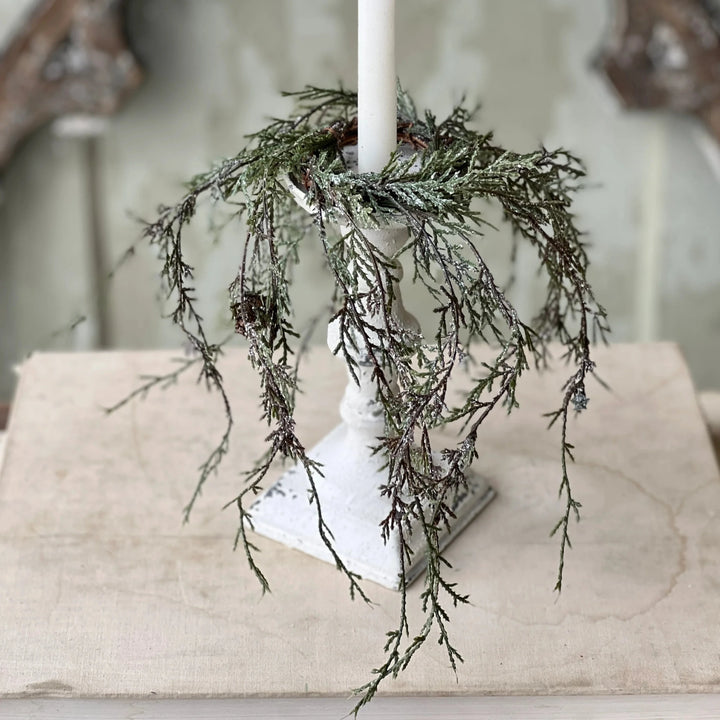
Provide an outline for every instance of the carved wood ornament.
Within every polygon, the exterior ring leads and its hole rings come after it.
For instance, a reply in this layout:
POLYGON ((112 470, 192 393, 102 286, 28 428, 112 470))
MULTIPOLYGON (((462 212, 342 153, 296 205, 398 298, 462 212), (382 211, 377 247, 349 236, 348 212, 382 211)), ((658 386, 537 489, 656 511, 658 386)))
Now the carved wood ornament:
POLYGON ((12 38, 0 57, 0 169, 6 164, 21 141, 30 133, 50 120, 70 114, 110 115, 114 113, 125 99, 141 82, 143 73, 127 43, 122 22, 122 0, 39 0, 24 24, 12 38))
POLYGON ((693 113, 702 118, 715 138, 720 142, 720 0, 615 0, 615 19, 611 40, 601 59, 600 64, 627 107, 644 109, 663 108, 693 113))

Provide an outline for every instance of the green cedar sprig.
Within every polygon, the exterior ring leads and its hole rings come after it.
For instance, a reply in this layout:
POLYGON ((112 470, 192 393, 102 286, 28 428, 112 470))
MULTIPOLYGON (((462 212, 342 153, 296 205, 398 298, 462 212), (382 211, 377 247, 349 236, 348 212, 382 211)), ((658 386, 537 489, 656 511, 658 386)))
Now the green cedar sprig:
POLYGON ((398 139, 402 146, 381 172, 358 174, 349 167, 345 150, 357 140, 357 96, 350 91, 310 87, 293 95, 297 110, 291 118, 275 120, 251 137, 247 148, 190 181, 186 194, 176 205, 160 208, 157 219, 145 225, 144 236, 160 255, 162 281, 175 306, 171 316, 195 350, 197 363, 187 363, 166 377, 150 378, 140 393, 199 365, 201 378, 223 398, 227 424, 222 438, 200 470, 198 485, 185 511, 186 520, 204 484, 227 452, 234 417, 217 363, 223 347, 210 341, 196 307, 192 268, 184 258, 183 233, 203 198, 226 207, 231 217, 242 217, 247 228, 238 273, 230 284, 230 304, 237 331, 247 339, 250 361, 260 377, 263 418, 270 427, 266 451, 247 475, 234 503, 240 514, 235 546, 241 546, 264 592, 268 587, 248 531, 253 526, 248 504, 260 491, 275 460, 287 457, 304 468, 318 520, 318 532, 347 579, 351 595, 368 599, 357 578, 335 551, 315 485, 320 469, 307 452, 293 420, 303 339, 294 324, 289 275, 311 237, 319 238, 335 283, 333 319, 341 330, 336 354, 345 358, 352 374, 359 349, 371 364, 387 430, 377 447, 387 458, 388 479, 381 489, 392 507, 379 531, 400 535, 403 563, 411 557, 410 529, 422 528, 427 564, 421 602, 425 620, 419 631, 411 633, 407 613, 407 579, 402 572, 399 626, 388 633, 384 661, 360 689, 355 713, 373 697, 382 681, 403 671, 431 633, 436 632, 453 671, 463 659, 450 638, 448 605, 467 602, 467 597, 444 578, 448 563, 440 549, 441 531, 452 523, 452 498, 466 486, 465 472, 477 455, 475 447, 482 422, 500 405, 509 411, 516 407, 518 379, 532 366, 545 367, 550 341, 559 341, 574 369, 564 388, 561 404, 549 417, 561 425, 561 495, 565 508, 553 532, 560 534, 560 559, 556 588, 561 591, 571 516, 579 517, 580 504, 571 491, 568 468, 573 449, 567 438, 568 415, 587 406, 586 379, 593 371, 591 340, 608 332, 604 310, 596 302, 587 280, 588 257, 570 205, 585 173, 580 160, 563 150, 514 153, 495 144, 491 133, 477 133, 471 126, 473 114, 461 105, 440 122, 429 112, 420 115, 408 94, 398 90, 398 139), (517 242, 526 242, 535 250, 547 284, 546 300, 536 318, 522 320, 480 252, 477 240, 492 229, 477 200, 498 205, 517 242), (435 335, 424 339, 398 324, 392 313, 395 257, 386 257, 367 239, 365 230, 385 227, 389 222, 408 226, 410 239, 399 254, 410 258, 413 279, 427 290, 437 318, 435 335), (450 404, 448 383, 478 339, 496 347, 494 360, 484 364, 461 405, 450 404), (454 447, 435 448, 429 431, 451 423, 461 426, 459 440, 454 447), (313 214, 302 211, 284 186, 288 178, 305 193, 313 214), (332 230, 336 221, 348 228, 344 235, 332 230), (371 319, 379 314, 385 319, 382 329, 371 319))

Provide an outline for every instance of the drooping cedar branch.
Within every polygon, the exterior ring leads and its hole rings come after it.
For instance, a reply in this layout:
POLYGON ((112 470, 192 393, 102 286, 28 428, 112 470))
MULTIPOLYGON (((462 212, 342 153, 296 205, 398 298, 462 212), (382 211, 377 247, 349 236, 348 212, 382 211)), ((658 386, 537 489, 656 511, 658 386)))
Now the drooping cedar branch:
MULTIPOLYGON (((311 88, 295 95, 298 113, 287 120, 279 119, 251 138, 249 147, 191 182, 179 204, 161 208, 157 219, 145 226, 145 236, 160 255, 162 280, 174 303, 173 318, 197 352, 200 377, 223 396, 228 424, 223 438, 204 466, 188 511, 227 450, 233 415, 217 364, 221 346, 210 341, 197 311, 192 283, 193 269, 184 258, 183 233, 203 197, 244 219, 247 229, 238 273, 230 284, 230 305, 237 329, 248 341, 249 357, 261 380, 263 417, 270 429, 267 448, 232 502, 240 511, 237 538, 264 590, 268 588, 248 531, 253 525, 246 500, 259 493, 274 460, 287 457, 303 466, 317 514, 318 532, 349 581, 351 594, 366 597, 357 579, 334 550, 315 487, 319 467, 308 455, 293 419, 302 341, 294 324, 289 288, 291 267, 301 261, 308 238, 319 238, 336 285, 333 316, 341 330, 337 352, 353 367, 359 349, 372 367, 387 428, 377 447, 387 458, 388 478, 381 490, 392 507, 378 532, 400 534, 404 561, 411 553, 411 528, 421 527, 428 562, 421 602, 425 620, 417 631, 408 625, 406 577, 402 577, 399 625, 388 634, 384 660, 360 692, 356 712, 373 697, 381 681, 404 670, 424 641, 435 631, 453 669, 463 659, 451 640, 448 606, 468 600, 444 575, 447 562, 439 547, 440 529, 452 523, 452 498, 465 487, 465 471, 476 456, 476 442, 487 415, 502 407, 509 411, 517 405, 518 380, 528 368, 546 364, 548 342, 559 339, 573 368, 552 421, 561 423, 560 488, 564 508, 554 532, 559 532, 561 553, 556 588, 561 590, 570 519, 581 507, 571 491, 568 467, 573 453, 567 434, 568 415, 587 406, 586 379, 593 370, 590 337, 606 333, 605 312, 595 301, 586 277, 588 258, 569 206, 584 173, 581 163, 566 150, 514 153, 496 145, 491 135, 471 130, 472 113, 459 106, 442 122, 426 111, 421 117, 404 91, 399 94, 398 140, 403 147, 380 173, 355 174, 347 166, 344 150, 356 136, 356 95, 348 91, 311 88), (516 239, 534 248, 547 285, 546 300, 536 318, 521 319, 484 258, 477 240, 492 229, 476 202, 479 198, 499 206, 516 239), (365 237, 365 229, 381 227, 390 220, 408 226, 410 239, 400 251, 412 260, 414 280, 426 289, 438 323, 434 335, 422 340, 393 320, 392 258, 386 257, 365 237), (483 364, 462 404, 451 406, 448 390, 453 375, 478 339, 495 346, 494 360, 483 364), (452 423, 460 429, 456 445, 437 448, 430 431, 452 423), (288 178, 304 191, 315 212, 309 216, 296 205, 284 185, 288 178), (343 236, 332 230, 337 219, 350 229, 343 236), (370 319, 379 312, 386 318, 381 329, 370 319)), ((150 378, 148 387, 162 383, 165 378, 150 378)))

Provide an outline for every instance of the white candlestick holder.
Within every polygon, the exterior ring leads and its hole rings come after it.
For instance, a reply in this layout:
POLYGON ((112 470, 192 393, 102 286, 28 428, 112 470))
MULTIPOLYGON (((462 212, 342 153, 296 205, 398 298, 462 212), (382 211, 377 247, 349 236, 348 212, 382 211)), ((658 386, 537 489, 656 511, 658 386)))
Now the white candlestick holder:
MULTIPOLYGON (((333 546, 348 570, 391 589, 400 590, 402 575, 408 584, 421 573, 425 566, 425 538, 420 522, 403 537, 413 551, 409 562, 402 557, 402 541, 398 530, 391 531, 387 540, 382 537, 381 524, 391 511, 391 500, 381 494, 380 487, 388 482, 387 462, 383 454, 372 450, 386 431, 383 407, 377 398, 377 385, 372 376, 373 364, 364 356, 361 345, 354 357, 357 364, 354 376, 349 372, 349 381, 340 405, 341 423, 308 452, 309 457, 321 465, 322 476, 314 478, 324 522, 331 532, 333 546)), ((317 507, 309 502, 308 479, 304 467, 298 466, 289 470, 250 507, 254 531, 325 561, 336 563, 319 532, 317 507)), ((492 499, 495 493, 482 476, 468 472, 467 486, 449 502, 455 517, 450 528, 442 531, 439 548, 447 546, 492 499)), ((365 236, 384 257, 393 258, 408 239, 408 228, 390 226, 386 229, 364 231, 365 236)), ((393 311, 396 321, 406 328, 419 330, 416 319, 404 308, 399 284, 403 274, 400 263, 396 260, 393 272, 393 311)), ((328 327, 328 345, 332 351, 338 347, 340 330, 335 322, 328 327)), ((300 205, 309 212, 314 212, 299 189, 289 180, 288 188, 300 205)), ((381 316, 374 314, 371 323, 378 329, 385 324, 381 316)), ((370 288, 360 286, 360 293, 370 288)))

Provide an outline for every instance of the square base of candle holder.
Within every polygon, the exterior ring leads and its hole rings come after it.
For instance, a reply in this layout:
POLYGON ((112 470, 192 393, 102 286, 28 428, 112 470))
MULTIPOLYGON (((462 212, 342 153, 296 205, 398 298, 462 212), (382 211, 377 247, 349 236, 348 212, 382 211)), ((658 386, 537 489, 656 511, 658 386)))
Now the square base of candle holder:
MULTIPOLYGON (((380 523, 389 514, 390 500, 380 495, 378 488, 387 482, 387 470, 383 456, 373 453, 345 424, 340 424, 311 450, 309 456, 322 464, 323 477, 317 476, 315 480, 323 518, 332 535, 333 547, 348 569, 366 579, 395 590, 399 589, 402 570, 400 540, 395 533, 385 543, 381 535, 380 523)), ((288 471, 250 507, 254 531, 317 558, 335 564, 334 559, 319 534, 317 506, 309 501, 309 480, 303 468, 296 466, 288 471)), ((445 532, 441 538, 441 547, 446 547, 495 496, 495 492, 482 477, 469 473, 467 491, 457 495, 451 506, 456 516, 450 532, 445 532)), ((411 546, 414 551, 410 565, 405 567, 405 578, 411 583, 423 570, 426 563, 423 532, 419 524, 411 535, 411 546)))

